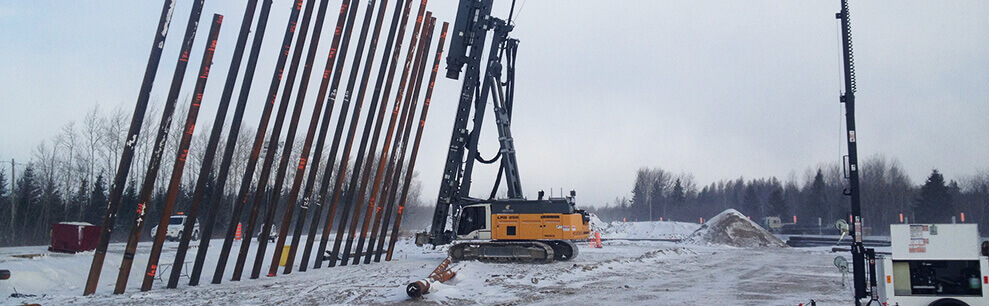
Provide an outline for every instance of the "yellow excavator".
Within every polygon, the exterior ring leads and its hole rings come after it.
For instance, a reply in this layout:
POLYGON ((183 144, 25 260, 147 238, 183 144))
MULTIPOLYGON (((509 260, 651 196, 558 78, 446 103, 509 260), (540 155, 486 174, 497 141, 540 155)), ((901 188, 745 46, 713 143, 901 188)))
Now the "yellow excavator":
POLYGON ((589 215, 576 207, 574 190, 567 197, 545 198, 541 190, 537 200, 525 199, 522 192, 511 129, 515 82, 515 63, 519 41, 508 36, 513 28, 511 21, 514 5, 507 21, 491 16, 492 0, 460 0, 447 63, 447 78, 459 80, 462 69, 466 66, 451 140, 430 231, 416 234, 416 245, 431 244, 435 246, 453 244, 448 250, 453 261, 472 260, 496 262, 546 262, 570 260, 579 254, 573 240, 586 240, 589 236, 589 215), (500 163, 494 186, 488 199, 470 198, 471 179, 475 161, 484 164, 500 163), (478 141, 489 97, 493 108, 500 149, 493 158, 485 160, 478 151, 478 141), (503 177, 507 187, 507 198, 494 199, 503 177), (472 116, 474 125, 468 130, 468 121, 472 116), (490 44, 486 44, 488 32, 492 32, 490 44), (486 50, 486 61, 481 61, 486 50))

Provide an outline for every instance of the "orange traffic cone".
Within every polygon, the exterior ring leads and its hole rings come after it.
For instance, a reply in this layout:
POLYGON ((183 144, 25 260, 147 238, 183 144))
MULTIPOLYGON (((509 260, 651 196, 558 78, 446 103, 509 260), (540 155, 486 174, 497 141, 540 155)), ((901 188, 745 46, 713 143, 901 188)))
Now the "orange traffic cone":
POLYGON ((595 238, 594 240, 595 244, 595 248, 603 248, 603 245, 600 237, 600 233, 599 232, 595 232, 595 238))
POLYGON ((242 240, 242 227, 241 223, 238 223, 235 238, 235 240, 239 241, 242 240))

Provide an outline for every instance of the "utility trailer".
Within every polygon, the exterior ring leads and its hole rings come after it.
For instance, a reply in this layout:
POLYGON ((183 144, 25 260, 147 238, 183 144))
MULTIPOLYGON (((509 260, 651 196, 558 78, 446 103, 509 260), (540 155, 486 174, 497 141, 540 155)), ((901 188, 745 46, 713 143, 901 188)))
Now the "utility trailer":
POLYGON ((891 255, 877 258, 876 266, 878 279, 878 300, 886 305, 912 306, 917 305, 989 305, 989 258, 984 249, 980 249, 980 239, 977 224, 893 224, 891 228, 891 255))

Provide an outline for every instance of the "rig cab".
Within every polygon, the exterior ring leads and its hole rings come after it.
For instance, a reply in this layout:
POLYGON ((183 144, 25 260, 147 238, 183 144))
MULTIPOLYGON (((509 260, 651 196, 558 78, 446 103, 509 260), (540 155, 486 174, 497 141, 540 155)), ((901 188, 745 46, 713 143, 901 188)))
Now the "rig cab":
POLYGON ((567 240, 587 239, 589 234, 589 216, 584 212, 575 208, 572 198, 555 198, 547 200, 505 200, 469 205, 462 209, 456 235, 456 240, 495 240, 499 241, 552 239, 567 240))

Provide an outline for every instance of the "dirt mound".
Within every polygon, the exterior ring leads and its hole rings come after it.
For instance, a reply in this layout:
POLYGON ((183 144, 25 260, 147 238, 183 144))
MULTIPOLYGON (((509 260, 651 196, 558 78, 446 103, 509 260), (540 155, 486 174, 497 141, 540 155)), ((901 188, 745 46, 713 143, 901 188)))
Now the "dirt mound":
POLYGON ((785 243, 739 212, 733 209, 728 209, 708 221, 686 239, 686 242, 697 244, 724 245, 729 246, 750 248, 759 247, 786 247, 785 243))

